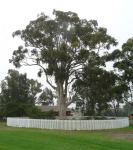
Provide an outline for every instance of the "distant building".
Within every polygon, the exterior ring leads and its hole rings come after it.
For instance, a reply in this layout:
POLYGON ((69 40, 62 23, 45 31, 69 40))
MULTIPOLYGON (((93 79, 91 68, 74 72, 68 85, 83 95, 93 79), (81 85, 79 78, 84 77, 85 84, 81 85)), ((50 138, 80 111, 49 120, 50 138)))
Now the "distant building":
MULTIPOLYGON (((43 112, 54 111, 58 116, 59 114, 59 110, 58 106, 50 106, 46 105, 42 105, 40 106, 36 106, 43 112)), ((71 110, 70 108, 67 108, 66 114, 67 116, 71 116, 72 115, 71 110)))
POLYGON ((131 111, 128 113, 128 117, 131 119, 133 119, 133 111, 131 111))

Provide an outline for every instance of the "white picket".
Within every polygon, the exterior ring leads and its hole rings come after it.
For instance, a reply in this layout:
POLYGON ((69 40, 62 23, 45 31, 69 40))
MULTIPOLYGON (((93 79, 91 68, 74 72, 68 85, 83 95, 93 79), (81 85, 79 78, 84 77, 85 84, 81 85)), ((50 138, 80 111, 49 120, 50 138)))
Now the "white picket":
POLYGON ((129 125, 129 119, 127 117, 123 118, 117 118, 113 120, 53 120, 37 119, 13 118, 9 117, 11 118, 7 118, 7 126, 17 127, 34 128, 51 129, 69 130, 95 130, 108 129, 119 128, 128 127, 129 125))

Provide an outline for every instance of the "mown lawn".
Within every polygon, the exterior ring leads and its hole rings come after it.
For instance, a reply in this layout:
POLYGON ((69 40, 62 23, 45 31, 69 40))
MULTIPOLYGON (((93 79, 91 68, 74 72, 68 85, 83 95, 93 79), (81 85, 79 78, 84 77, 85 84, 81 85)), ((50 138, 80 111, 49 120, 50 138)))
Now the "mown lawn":
POLYGON ((110 135, 112 134, 109 133, 116 132, 132 132, 133 134, 133 128, 132 126, 128 128, 116 130, 100 131, 64 131, 50 130, 34 129, 16 128, 6 127, 6 125, 1 123, 0 126, 0 150, 133 150, 133 141, 129 140, 116 138, 110 135))

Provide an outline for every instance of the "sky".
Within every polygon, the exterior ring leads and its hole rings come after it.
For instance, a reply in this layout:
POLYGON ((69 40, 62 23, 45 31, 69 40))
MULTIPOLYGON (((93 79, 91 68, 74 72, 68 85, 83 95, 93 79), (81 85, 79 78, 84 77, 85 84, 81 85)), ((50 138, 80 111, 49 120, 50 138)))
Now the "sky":
MULTIPOLYGON (((116 38, 119 43, 119 45, 113 49, 120 48, 123 43, 127 41, 127 39, 133 37, 133 0, 1 0, 0 3, 0 82, 7 75, 8 69, 14 69, 13 65, 8 63, 10 58, 11 60, 13 50, 16 50, 18 46, 22 43, 20 39, 18 38, 14 38, 13 39, 12 34, 14 31, 24 29, 27 24, 32 20, 36 19, 38 14, 42 12, 51 17, 53 9, 64 11, 71 11, 76 12, 79 16, 80 18, 90 20, 90 19, 94 19, 98 21, 99 26, 108 28, 108 34, 116 38)), ((37 72, 38 68, 32 67, 22 67, 22 68, 18 70, 23 73, 26 72, 29 78, 32 78, 37 79, 37 72)), ((45 82, 42 78, 40 82, 45 82)))

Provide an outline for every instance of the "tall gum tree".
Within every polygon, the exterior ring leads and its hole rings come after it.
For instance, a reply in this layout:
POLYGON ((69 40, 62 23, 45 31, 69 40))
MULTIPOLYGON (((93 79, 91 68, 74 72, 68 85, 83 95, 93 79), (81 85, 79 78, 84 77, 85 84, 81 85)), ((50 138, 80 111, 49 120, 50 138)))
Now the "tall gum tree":
POLYGON ((29 66, 39 66, 40 68, 38 74, 40 77, 43 72, 46 76, 46 80, 51 87, 57 92, 58 96, 58 101, 59 113, 60 119, 65 119, 66 113, 66 109, 73 101, 68 98, 68 85, 72 84, 76 77, 76 75, 79 70, 82 71, 82 67, 86 62, 91 53, 97 53, 104 49, 110 49, 111 45, 115 46, 117 43, 114 38, 107 34, 107 29, 105 28, 98 27, 98 24, 96 20, 91 20, 89 21, 85 19, 80 19, 76 13, 70 12, 65 12, 53 10, 53 18, 51 18, 42 13, 36 20, 32 21, 28 24, 24 30, 18 30, 12 34, 15 36, 19 36, 25 42, 25 46, 19 46, 18 49, 13 51, 12 59, 10 60, 16 67, 20 67, 24 65, 29 66), (54 81, 54 86, 49 79, 51 76, 54 81))

